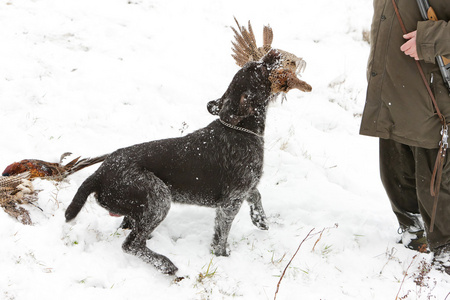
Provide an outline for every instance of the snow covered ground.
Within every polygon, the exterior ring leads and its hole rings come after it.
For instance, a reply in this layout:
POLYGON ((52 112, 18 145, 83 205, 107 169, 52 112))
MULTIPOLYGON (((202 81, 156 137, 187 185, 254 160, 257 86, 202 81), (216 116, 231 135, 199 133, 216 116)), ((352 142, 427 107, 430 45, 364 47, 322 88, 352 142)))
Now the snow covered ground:
POLYGON ((24 226, 0 210, 0 299, 273 299, 282 273, 304 238, 313 230, 292 261, 280 283, 276 299, 397 299, 448 299, 450 277, 432 269, 420 283, 417 279, 421 265, 431 262, 431 255, 416 253, 397 244, 397 224, 378 177, 378 140, 357 135, 366 89, 365 69, 369 47, 362 34, 370 28, 372 0, 266 1, 211 0, 187 1, 139 0, 1 0, 0 5, 0 110, 1 168, 21 159, 32 158, 57 162, 61 154, 68 151, 86 157, 108 153, 118 148, 155 139, 180 136, 205 126, 214 119, 206 110, 206 102, 221 97, 238 68, 230 55, 234 15, 243 25, 250 19, 260 44, 263 25, 270 24, 274 31, 274 46, 302 56, 308 63, 303 79, 313 86, 313 93, 291 92, 285 102, 271 104, 267 121, 265 171, 260 188, 270 227, 270 231, 260 231, 250 222, 248 205, 244 204, 233 225, 229 239, 231 251, 230 257, 216 257, 209 252, 213 231, 214 209, 173 205, 168 217, 156 230, 148 244, 150 248, 169 257, 178 267, 180 280, 161 274, 135 257, 123 253, 120 247, 129 231, 117 229, 122 219, 112 217, 90 198, 73 225, 64 223, 64 212, 80 184, 96 167, 83 170, 59 184, 49 181, 34 180, 35 187, 40 190, 38 204, 44 211, 28 206, 35 225, 24 226))

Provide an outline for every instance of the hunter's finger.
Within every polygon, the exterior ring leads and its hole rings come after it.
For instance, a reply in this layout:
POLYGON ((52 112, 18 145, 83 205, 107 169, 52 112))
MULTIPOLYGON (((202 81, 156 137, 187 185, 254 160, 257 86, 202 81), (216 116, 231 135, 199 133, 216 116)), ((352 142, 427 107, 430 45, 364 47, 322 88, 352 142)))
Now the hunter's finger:
POLYGON ((418 31, 413 31, 408 33, 404 35, 403 34, 403 38, 408 39, 410 39, 416 36, 416 32, 418 31))
POLYGON ((400 47, 400 49, 403 53, 404 52, 408 50, 412 47, 411 43, 409 41, 405 43, 400 47))

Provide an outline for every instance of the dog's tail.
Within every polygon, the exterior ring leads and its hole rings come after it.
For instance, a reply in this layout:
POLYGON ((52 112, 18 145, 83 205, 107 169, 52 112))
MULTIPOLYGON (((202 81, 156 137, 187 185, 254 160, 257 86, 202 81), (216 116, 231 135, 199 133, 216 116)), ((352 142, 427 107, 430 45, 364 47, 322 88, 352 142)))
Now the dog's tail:
POLYGON ((71 203, 68 207, 65 213, 66 222, 68 222, 75 218, 78 214, 86 202, 89 195, 96 191, 97 183, 96 176, 96 172, 94 174, 87 178, 82 184, 75 195, 71 203))

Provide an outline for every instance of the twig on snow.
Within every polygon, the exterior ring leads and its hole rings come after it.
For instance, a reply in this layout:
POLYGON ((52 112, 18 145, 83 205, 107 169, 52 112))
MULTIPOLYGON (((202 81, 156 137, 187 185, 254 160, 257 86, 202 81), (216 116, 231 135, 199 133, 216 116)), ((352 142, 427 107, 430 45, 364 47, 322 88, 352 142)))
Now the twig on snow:
POLYGON ((300 249, 303 243, 309 238, 311 234, 315 229, 316 228, 314 228, 310 230, 310 231, 302 241, 299 245, 296 251, 286 266, 283 272, 277 285, 277 288, 274 296, 274 300, 276 300, 276 299, 279 289, 281 282, 289 266, 300 249))
POLYGON ((410 268, 414 262, 417 257, 417 255, 415 255, 406 270, 404 276, 400 285, 399 290, 396 296, 395 300, 399 299, 399 295, 401 291, 403 285, 407 276, 408 276, 408 272, 410 268))
POLYGON ((320 230, 320 234, 319 237, 316 241, 311 251, 314 252, 316 246, 320 240, 321 240, 322 236, 323 233, 326 228, 324 228, 321 232, 320 230))
MULTIPOLYGON (((319 242, 320 241, 325 230, 334 229, 334 228, 338 228, 338 223, 335 223, 333 227, 327 227, 322 229, 319 233, 319 237, 316 241, 311 251, 314 252, 316 246, 319 242)), ((316 232, 315 235, 317 234, 316 232)))

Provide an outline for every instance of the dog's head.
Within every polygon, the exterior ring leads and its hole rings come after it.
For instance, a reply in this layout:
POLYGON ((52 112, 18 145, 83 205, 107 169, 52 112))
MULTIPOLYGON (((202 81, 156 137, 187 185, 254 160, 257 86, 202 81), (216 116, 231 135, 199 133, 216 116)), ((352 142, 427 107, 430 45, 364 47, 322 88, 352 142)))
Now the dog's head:
POLYGON ((276 49, 272 49, 258 61, 251 61, 247 63, 237 72, 224 95, 219 99, 210 101, 207 106, 209 112, 214 115, 219 115, 222 120, 230 124, 235 125, 244 119, 250 116, 259 115, 265 111, 270 98, 281 92, 287 93, 290 89, 298 89, 305 92, 311 91, 311 86, 297 77, 293 70, 284 66, 282 53, 276 49))

